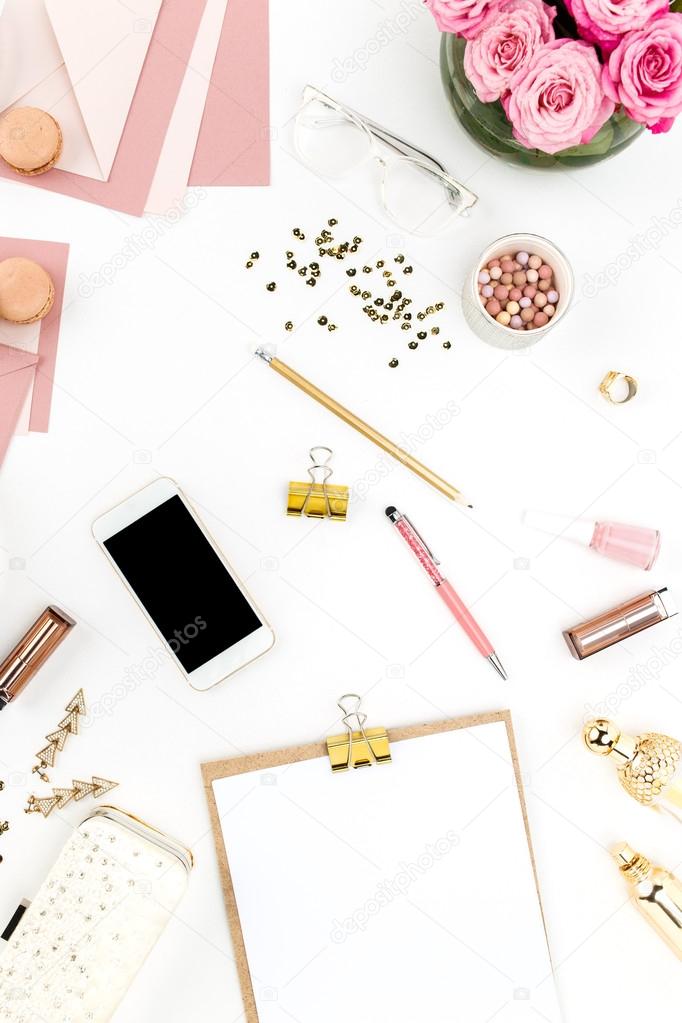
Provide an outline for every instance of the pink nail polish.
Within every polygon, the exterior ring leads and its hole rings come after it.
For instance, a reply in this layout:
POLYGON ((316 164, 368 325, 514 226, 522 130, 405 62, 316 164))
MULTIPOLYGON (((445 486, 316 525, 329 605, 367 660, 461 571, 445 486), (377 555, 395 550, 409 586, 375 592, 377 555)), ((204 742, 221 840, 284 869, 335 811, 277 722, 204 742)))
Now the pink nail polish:
POLYGON ((645 570, 650 570, 655 563, 660 550, 661 536, 659 531, 650 528, 606 521, 593 523, 584 519, 573 519, 569 516, 543 512, 527 511, 524 516, 524 524, 550 534, 555 537, 574 541, 590 547, 599 553, 614 560, 634 565, 645 570))

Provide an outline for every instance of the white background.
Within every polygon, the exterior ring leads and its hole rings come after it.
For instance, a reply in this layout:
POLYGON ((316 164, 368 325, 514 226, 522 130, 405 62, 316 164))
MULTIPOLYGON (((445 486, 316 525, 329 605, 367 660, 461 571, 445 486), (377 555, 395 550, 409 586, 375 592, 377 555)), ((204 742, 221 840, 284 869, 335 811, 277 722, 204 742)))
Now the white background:
POLYGON ((79 685, 85 687, 92 723, 62 752, 52 777, 57 785, 94 773, 120 781, 114 800, 191 844, 198 860, 189 892, 116 1019, 238 1021, 242 1012, 199 770, 201 761, 313 740, 335 729, 335 698, 349 689, 364 693, 371 721, 391 726, 510 706, 514 716, 551 943, 566 1020, 577 1023, 603 1009, 624 1021, 670 1011, 682 994, 679 964, 633 909, 606 849, 623 838, 673 869, 682 859, 680 826, 630 802, 609 768, 581 748, 581 723, 606 704, 624 727, 682 733, 678 676, 679 618, 580 664, 569 657, 560 630, 655 585, 682 591, 680 365, 680 232, 659 223, 680 206, 681 128, 664 137, 642 136, 628 152, 596 168, 546 174, 508 167, 483 153, 460 130, 446 105, 439 77, 437 31, 417 3, 324 3, 272 4, 273 184, 268 190, 211 190, 176 222, 129 218, 17 183, 1 182, 2 234, 70 241, 72 247, 50 433, 16 439, 0 473, 2 648, 8 650, 47 603, 54 601, 76 616, 78 627, 0 723, 1 814, 12 826, 2 842, 0 916, 7 919, 19 899, 34 892, 85 804, 45 819, 22 815, 33 755, 79 685), (90 537, 91 520, 158 474, 171 474, 183 487, 274 625, 279 643, 264 659, 209 694, 193 694, 174 667, 150 656, 159 643, 90 537), (312 81, 433 152, 481 196, 474 215, 439 242, 402 239, 380 213, 372 169, 336 186, 317 179, 292 156, 291 121, 304 82, 312 81), (477 254, 494 238, 512 231, 537 232, 555 241, 574 263, 576 307, 537 348, 513 357, 482 344, 463 323, 458 295, 477 254), (325 443, 335 450, 336 483, 372 481, 381 453, 248 355, 262 341, 277 342, 284 358, 395 439, 414 432, 453 401, 459 414, 418 449, 423 460, 466 491, 476 510, 462 512, 400 467, 365 489, 345 524, 308 523, 283 514, 287 482, 301 477, 310 445, 325 443), (412 290, 447 303, 440 334, 454 343, 449 353, 431 342, 410 353, 402 334, 368 324, 347 292, 342 263, 326 272, 314 290, 280 268, 295 225, 313 234, 330 216, 365 239, 362 252, 373 258, 404 249, 415 267, 412 290), (665 539, 659 565, 649 575, 524 530, 519 519, 526 506, 659 526, 665 539), (383 517, 390 502, 409 512, 438 552, 449 575, 491 635, 512 680, 503 685, 450 619, 383 517), (627 407, 610 407, 597 392, 598 381, 612 367, 638 376, 640 395, 627 407), (128 241, 150 228, 155 241, 98 288, 94 276, 117 263, 128 241), (259 267, 247 275, 243 263, 254 247, 263 253, 259 267), (340 328, 332 335, 315 323, 324 311, 340 328), (615 283, 598 289, 588 283, 607 269, 615 283), (268 278, 280 282, 274 296, 263 290, 268 278), (408 12, 408 28, 398 29, 398 12, 408 12))

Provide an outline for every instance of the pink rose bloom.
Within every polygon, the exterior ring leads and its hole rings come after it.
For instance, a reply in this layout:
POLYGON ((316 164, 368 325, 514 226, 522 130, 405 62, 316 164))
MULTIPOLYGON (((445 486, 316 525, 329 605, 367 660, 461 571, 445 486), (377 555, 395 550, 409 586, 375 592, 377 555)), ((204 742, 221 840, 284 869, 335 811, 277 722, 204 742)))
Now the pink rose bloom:
POLYGON ((439 31, 453 33, 468 39, 476 35, 488 13, 496 6, 497 0, 425 0, 426 6, 433 14, 439 31))
POLYGON ((555 37, 552 22, 556 14, 556 9, 548 6, 540 0, 502 0, 498 8, 490 12, 477 35, 467 43, 464 55, 464 70, 478 97, 483 102, 493 102, 507 91, 509 81, 514 74, 527 65, 536 49, 544 43, 553 41, 555 37))
POLYGON ((615 110, 614 101, 604 94, 601 78, 602 67, 592 46, 584 41, 561 38, 541 46, 526 65, 511 79, 510 92, 501 99, 508 117, 512 124, 514 137, 527 148, 536 148, 550 154, 590 141, 615 110))
POLYGON ((627 34, 610 56, 603 70, 603 86, 607 95, 616 102, 621 103, 630 118, 649 127, 653 133, 668 132, 676 115, 682 112, 682 14, 672 12, 656 19, 649 27, 627 34))
POLYGON ((579 34, 590 43, 595 43, 607 52, 619 44, 626 33, 641 29, 654 17, 659 17, 669 10, 669 0, 565 0, 566 6, 575 19, 579 34))
POLYGON ((626 33, 642 28, 652 20, 666 13, 669 8, 669 0, 566 0, 566 5, 576 22, 579 34, 583 39, 597 44, 608 53, 612 50, 626 33))

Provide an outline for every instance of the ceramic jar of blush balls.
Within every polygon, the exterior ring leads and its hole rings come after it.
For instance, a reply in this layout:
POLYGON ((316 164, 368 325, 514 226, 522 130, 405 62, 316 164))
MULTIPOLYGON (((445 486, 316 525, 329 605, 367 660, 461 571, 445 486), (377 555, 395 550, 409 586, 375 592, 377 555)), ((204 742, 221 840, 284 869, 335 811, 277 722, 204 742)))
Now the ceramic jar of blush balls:
POLYGON ((476 260, 464 285, 463 310, 468 324, 480 339, 493 346, 509 350, 525 348, 536 343, 563 318, 570 306, 574 287, 573 272, 565 255, 550 241, 540 236, 529 234, 514 234, 502 237, 488 246, 476 260))

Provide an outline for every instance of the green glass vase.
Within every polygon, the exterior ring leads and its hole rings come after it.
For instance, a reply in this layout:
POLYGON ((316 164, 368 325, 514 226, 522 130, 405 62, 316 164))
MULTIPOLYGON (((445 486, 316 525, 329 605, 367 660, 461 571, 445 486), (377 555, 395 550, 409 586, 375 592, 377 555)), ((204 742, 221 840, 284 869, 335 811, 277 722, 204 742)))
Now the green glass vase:
POLYGON ((644 130, 644 126, 633 121, 619 110, 614 113, 589 143, 581 144, 551 155, 536 149, 527 149, 513 137, 511 125, 500 102, 484 103, 479 100, 464 71, 464 53, 467 41, 450 33, 443 33, 441 43, 441 68, 443 84, 452 109, 468 134, 486 151, 515 164, 544 168, 567 168, 594 164, 614 155, 629 146, 644 130))

